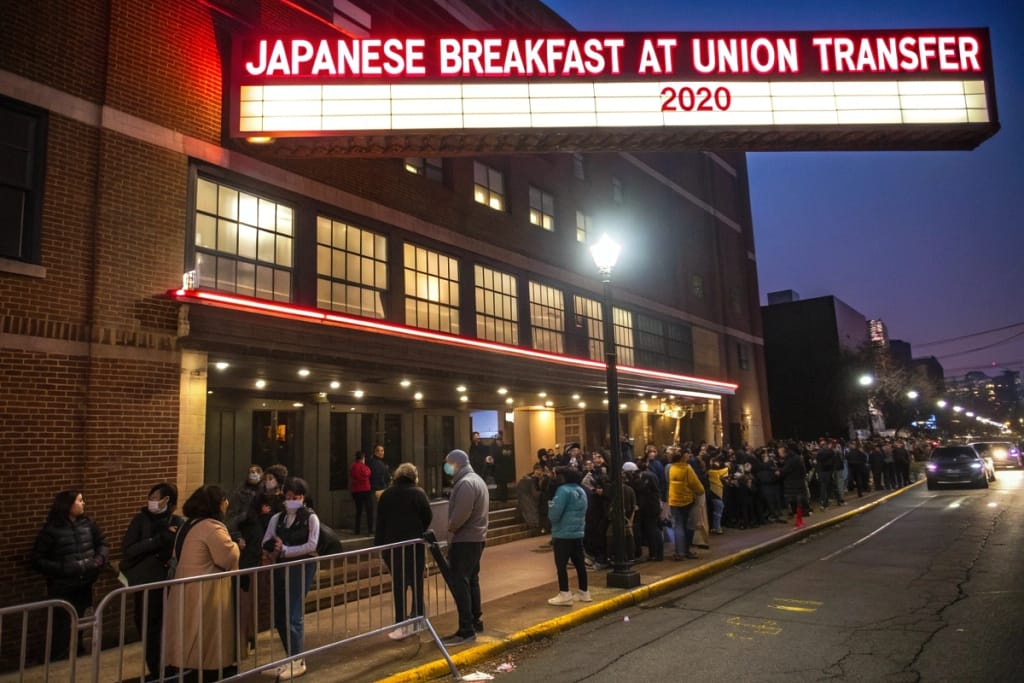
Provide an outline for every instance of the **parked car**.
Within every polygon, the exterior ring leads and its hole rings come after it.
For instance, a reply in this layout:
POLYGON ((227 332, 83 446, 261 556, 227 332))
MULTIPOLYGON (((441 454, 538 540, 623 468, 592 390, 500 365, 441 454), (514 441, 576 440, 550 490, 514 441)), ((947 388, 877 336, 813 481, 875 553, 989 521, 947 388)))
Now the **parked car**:
POLYGON ((983 457, 992 461, 993 468, 1002 466, 1007 467, 1012 466, 1019 469, 1024 467, 1024 457, 1018 447, 1011 442, 989 441, 982 442, 973 442, 967 445, 971 446, 983 457))
POLYGON ((940 486, 954 484, 969 484, 979 488, 988 488, 990 480, 994 480, 994 473, 986 462, 971 445, 951 445, 936 447, 932 452, 925 466, 928 490, 934 490, 940 486))

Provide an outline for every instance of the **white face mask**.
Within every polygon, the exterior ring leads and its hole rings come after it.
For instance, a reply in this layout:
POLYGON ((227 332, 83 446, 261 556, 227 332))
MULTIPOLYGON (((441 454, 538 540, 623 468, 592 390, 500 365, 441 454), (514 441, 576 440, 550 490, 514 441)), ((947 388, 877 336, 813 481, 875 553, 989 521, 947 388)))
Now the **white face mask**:
POLYGON ((284 500, 284 506, 286 510, 289 514, 293 514, 297 512, 303 505, 303 501, 297 500, 284 500))
POLYGON ((261 477, 262 476, 258 473, 253 472, 248 474, 248 478, 249 482, 255 484, 259 482, 261 477))
POLYGON ((160 501, 148 500, 147 505, 148 511, 153 514, 160 514, 164 513, 167 509, 167 505, 162 505, 160 501))

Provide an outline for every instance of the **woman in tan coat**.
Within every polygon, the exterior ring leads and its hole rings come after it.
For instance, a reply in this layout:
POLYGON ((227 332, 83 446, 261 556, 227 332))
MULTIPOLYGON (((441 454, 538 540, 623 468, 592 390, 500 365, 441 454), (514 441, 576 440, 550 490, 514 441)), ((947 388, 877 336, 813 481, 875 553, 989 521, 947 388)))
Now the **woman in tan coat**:
MULTIPOLYGON (((201 670, 200 681, 214 681, 237 673, 236 637, 231 580, 223 578, 170 586, 165 611, 166 662, 172 669, 171 674, 192 670, 201 670)), ((189 519, 180 532, 184 534, 175 574, 176 579, 214 574, 237 569, 240 551, 236 543, 232 541, 223 520, 229 501, 218 486, 203 486, 196 490, 184 505, 183 512, 189 519)))

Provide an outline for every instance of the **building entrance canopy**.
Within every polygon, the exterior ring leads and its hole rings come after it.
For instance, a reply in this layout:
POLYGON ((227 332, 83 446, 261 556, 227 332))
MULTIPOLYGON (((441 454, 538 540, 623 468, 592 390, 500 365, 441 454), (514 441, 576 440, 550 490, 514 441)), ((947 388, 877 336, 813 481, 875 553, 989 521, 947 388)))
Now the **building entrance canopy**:
POLYGON ((986 28, 934 30, 820 31, 741 33, 593 33, 362 38, 335 35, 310 37, 250 35, 235 38, 230 68, 231 130, 233 137, 278 139, 274 154, 312 156, 341 153, 398 156, 560 151, 708 148, 758 150, 849 149, 958 149, 975 147, 998 130, 989 38, 986 28))
MULTIPOLYGON (((233 372, 212 375, 210 383, 223 389, 252 391, 260 378, 275 385, 262 387, 298 401, 348 401, 371 400, 410 404, 475 402, 513 407, 536 405, 560 408, 601 408, 605 387, 605 363, 439 333, 383 322, 215 292, 183 289, 170 292, 181 303, 197 304, 189 308, 189 332, 183 344, 207 351, 212 365, 218 361, 237 364, 233 372), (298 374, 302 369, 311 370, 308 376, 298 374), (310 323, 296 327, 295 320, 310 323), (321 369, 314 378, 312 368, 321 369)), ((652 398, 678 404, 733 395, 738 387, 736 383, 640 368, 620 367, 620 392, 632 402, 652 398)))

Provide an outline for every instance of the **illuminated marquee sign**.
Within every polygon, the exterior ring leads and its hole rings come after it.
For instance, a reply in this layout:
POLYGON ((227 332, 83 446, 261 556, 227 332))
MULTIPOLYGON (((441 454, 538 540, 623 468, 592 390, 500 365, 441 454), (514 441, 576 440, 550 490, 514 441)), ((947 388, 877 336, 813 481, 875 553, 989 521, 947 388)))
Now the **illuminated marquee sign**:
POLYGON ((874 131, 877 137, 864 145, 973 147, 998 130, 988 35, 985 29, 766 33, 548 34, 525 36, 468 35, 464 36, 391 38, 305 37, 247 37, 235 42, 232 69, 232 134, 236 136, 311 137, 409 133, 475 135, 490 131, 550 132, 599 131, 673 133, 680 131, 774 134, 775 148, 799 148, 798 138, 810 131, 874 131), (909 131, 928 132, 931 144, 909 131))

